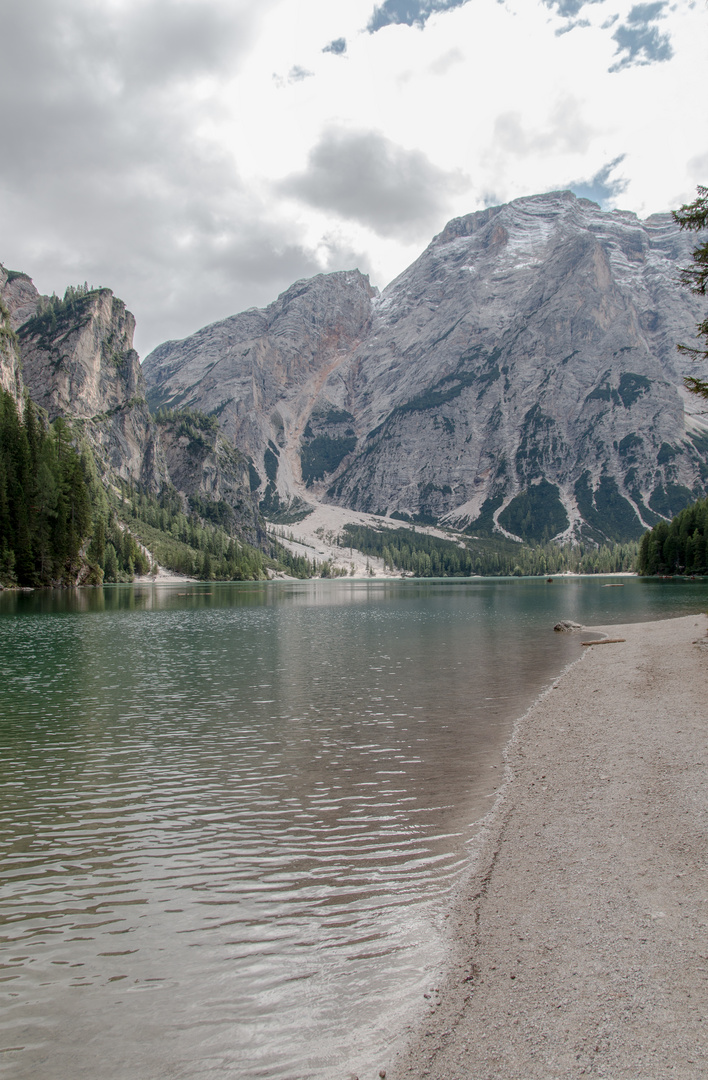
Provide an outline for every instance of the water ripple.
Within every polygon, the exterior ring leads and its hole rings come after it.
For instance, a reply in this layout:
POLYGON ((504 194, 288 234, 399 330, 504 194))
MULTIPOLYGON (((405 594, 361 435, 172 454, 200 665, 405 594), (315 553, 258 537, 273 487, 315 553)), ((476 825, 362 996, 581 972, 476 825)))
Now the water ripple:
POLYGON ((207 597, 195 586, 181 599, 168 591, 120 589, 0 600, 0 660, 4 677, 0 712, 0 1000, 0 1068, 17 1080, 95 1075, 107 1080, 175 1078, 318 1078, 365 1070, 386 1047, 402 1011, 419 1001, 441 947, 442 902, 463 870, 471 822, 493 787, 492 769, 510 724, 578 645, 538 630, 578 611, 537 587, 531 605, 521 586, 387 585, 316 583, 281 588, 214 586, 207 597))

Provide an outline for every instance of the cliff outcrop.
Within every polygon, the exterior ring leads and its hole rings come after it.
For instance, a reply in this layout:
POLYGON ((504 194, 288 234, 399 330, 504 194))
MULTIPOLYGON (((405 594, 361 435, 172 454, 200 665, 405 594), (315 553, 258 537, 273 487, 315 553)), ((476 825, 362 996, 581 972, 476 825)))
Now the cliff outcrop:
MULTIPOLYGON (((133 344, 135 321, 125 304, 108 289, 69 288, 63 299, 40 296, 27 274, 4 275, 0 291, 7 313, 6 340, 12 344, 14 360, 21 361, 25 385, 32 399, 45 410, 50 422, 59 417, 69 420, 90 446, 106 483, 119 478, 155 494, 172 485, 196 512, 219 522, 254 545, 265 543, 264 527, 250 483, 249 460, 223 436, 214 420, 183 413, 157 422, 148 409, 143 372, 133 344)), ((13 382, 14 370, 0 355, 1 385, 13 382)))
POLYGON ((145 397, 144 382, 138 356, 133 348, 134 318, 108 288, 88 291, 69 290, 64 300, 43 298, 33 315, 21 323, 18 330, 25 384, 33 400, 47 412, 50 422, 61 416, 78 423, 97 458, 107 471, 122 479, 139 483, 151 491, 158 491, 166 479, 166 471, 145 397))
POLYGON ((167 342, 153 351, 144 365, 151 407, 193 407, 216 417, 226 438, 255 461, 262 493, 277 494, 282 502, 289 503, 303 492, 301 449, 305 427, 318 402, 321 406, 323 385, 346 363, 359 342, 365 338, 373 315, 372 300, 378 295, 364 275, 354 271, 323 275, 295 284, 264 310, 253 309, 209 326, 181 342, 167 342))
POLYGON ((171 412, 158 412, 157 425, 160 445, 164 455, 170 481, 175 488, 185 496, 194 511, 221 525, 231 534, 236 533, 253 546, 263 546, 267 539, 263 520, 258 512, 258 502, 251 490, 249 458, 234 447, 221 432, 215 418, 188 410, 171 412))
POLYGON ((11 395, 21 409, 24 389, 21 372, 21 361, 15 323, 13 317, 16 305, 12 303, 17 290, 11 287, 11 283, 18 277, 25 277, 6 270, 0 263, 0 388, 11 395))

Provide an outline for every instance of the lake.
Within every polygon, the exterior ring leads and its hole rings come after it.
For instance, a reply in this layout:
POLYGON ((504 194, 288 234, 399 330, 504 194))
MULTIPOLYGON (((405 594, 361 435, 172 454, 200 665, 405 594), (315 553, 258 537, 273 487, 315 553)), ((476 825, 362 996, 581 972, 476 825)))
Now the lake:
POLYGON ((582 635, 556 635, 551 628, 562 617, 588 624, 658 618, 707 609, 708 587, 703 581, 557 578, 402 581, 358 580, 122 587, 0 595, 0 867, 1 970, 0 1071, 19 1080, 156 1080, 160 1078, 375 1078, 408 1018, 419 1016, 444 955, 446 903, 464 871, 476 821, 490 808, 501 773, 501 754, 515 720, 581 650, 582 635))

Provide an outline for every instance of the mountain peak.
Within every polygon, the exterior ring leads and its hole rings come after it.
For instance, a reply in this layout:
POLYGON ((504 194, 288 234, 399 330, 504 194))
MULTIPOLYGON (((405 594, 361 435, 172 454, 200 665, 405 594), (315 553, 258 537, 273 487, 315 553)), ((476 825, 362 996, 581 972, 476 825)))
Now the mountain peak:
POLYGON ((668 215, 653 215, 645 223, 628 211, 607 211, 567 190, 518 199, 451 220, 414 263, 377 297, 365 276, 353 270, 298 282, 262 311, 234 316, 179 343, 167 343, 146 359, 144 367, 152 403, 184 403, 217 416, 225 435, 251 456, 266 510, 301 499, 332 501, 361 511, 394 513, 412 520, 449 523, 533 539, 576 536, 599 542, 631 537, 705 491, 708 474, 708 426, 681 388, 686 363, 674 346, 691 334, 700 314, 698 300, 679 285, 679 269, 690 260, 691 244, 668 215))

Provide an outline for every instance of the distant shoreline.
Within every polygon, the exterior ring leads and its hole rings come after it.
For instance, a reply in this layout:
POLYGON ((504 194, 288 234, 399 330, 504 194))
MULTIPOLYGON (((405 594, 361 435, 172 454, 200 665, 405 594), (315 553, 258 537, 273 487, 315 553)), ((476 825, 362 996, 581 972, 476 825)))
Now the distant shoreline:
MULTIPOLYGON (((280 582, 316 582, 320 583, 373 582, 403 581, 421 583, 432 581, 458 583, 473 581, 546 581, 550 584, 556 580, 580 579, 585 580, 611 578, 636 578, 640 576, 634 571, 583 573, 568 571, 547 575, 473 575, 465 577, 453 575, 438 577, 418 577, 410 574, 396 572, 388 574, 379 572, 374 575, 365 574, 350 576, 299 578, 287 575, 276 575, 265 580, 253 579, 238 581, 223 579, 203 580, 165 571, 154 577, 150 575, 136 576, 131 582, 105 582, 100 585, 22 586, 5 586, 0 583, 0 592, 11 593, 78 589, 91 591, 105 587, 138 585, 143 586, 200 585, 204 586, 225 585, 274 584, 280 582)), ((665 580, 700 581, 708 580, 708 575, 688 575, 677 574, 644 576, 644 580, 653 581, 665 580)))
POLYGON ((472 872, 450 915, 453 937, 446 978, 430 1002, 413 1040, 388 1071, 389 1080, 489 1080, 519 1077, 544 1079, 591 1073, 619 1078, 695 1077, 708 1071, 708 980, 703 973, 708 946, 706 895, 708 788, 708 617, 701 615, 592 629, 627 641, 588 651, 565 671, 518 722, 505 754, 506 773, 491 814, 482 822, 472 872))

